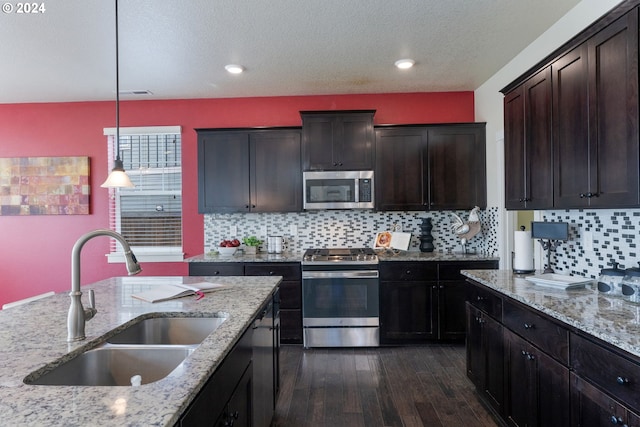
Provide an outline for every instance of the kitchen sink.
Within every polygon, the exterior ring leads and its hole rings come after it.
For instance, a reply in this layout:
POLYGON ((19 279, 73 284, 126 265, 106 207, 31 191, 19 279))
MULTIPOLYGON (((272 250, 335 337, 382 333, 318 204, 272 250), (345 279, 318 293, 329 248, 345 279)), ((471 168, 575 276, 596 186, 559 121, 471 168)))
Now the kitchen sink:
POLYGON ((48 371, 45 366, 43 374, 39 375, 35 373, 30 375, 23 381, 27 384, 37 385, 72 386, 131 386, 133 377, 140 375, 140 384, 147 384, 164 378, 178 369, 186 357, 194 350, 196 346, 172 346, 168 347, 140 346, 119 346, 115 347, 105 346, 88 351, 48 371))
POLYGON ((131 325, 119 333, 106 340, 109 344, 114 344, 170 345, 193 345, 200 344, 208 335, 214 331, 228 318, 222 314, 212 317, 157 317, 144 319, 131 325))
POLYGON ((192 353, 205 338, 219 327, 227 318, 228 314, 221 312, 209 317, 159 317, 143 318, 129 325, 119 332, 106 339, 104 343, 97 347, 86 351, 63 363, 54 362, 30 374, 24 379, 24 383, 32 385, 75 386, 126 386, 148 384, 159 380, 172 374, 178 374, 183 361, 192 353))

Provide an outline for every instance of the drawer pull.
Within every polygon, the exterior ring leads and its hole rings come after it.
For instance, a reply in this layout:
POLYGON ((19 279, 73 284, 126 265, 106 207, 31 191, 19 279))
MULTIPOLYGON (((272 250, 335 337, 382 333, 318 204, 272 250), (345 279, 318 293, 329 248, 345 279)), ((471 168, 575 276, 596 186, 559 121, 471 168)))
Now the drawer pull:
POLYGON ((410 275, 411 274, 411 270, 406 270, 406 273, 404 274, 410 275))
POLYGON ((522 355, 524 356, 529 360, 535 360, 535 355, 532 354, 524 350, 522 350, 522 355))
POLYGON ((524 323, 523 325, 525 329, 534 329, 535 327, 535 325, 534 324, 524 323))
POLYGON ((614 415, 612 415, 611 418, 611 423, 615 425, 622 425, 623 423, 623 422, 622 418, 617 417, 614 415))
POLYGON ((477 301, 483 301, 485 298, 481 296, 477 296, 477 301))
POLYGON ((270 270, 269 275, 274 275, 275 274, 272 270, 271 272, 270 270))
POLYGON ((626 378, 619 376, 616 378, 616 382, 619 384, 624 385, 629 383, 629 380, 626 378))

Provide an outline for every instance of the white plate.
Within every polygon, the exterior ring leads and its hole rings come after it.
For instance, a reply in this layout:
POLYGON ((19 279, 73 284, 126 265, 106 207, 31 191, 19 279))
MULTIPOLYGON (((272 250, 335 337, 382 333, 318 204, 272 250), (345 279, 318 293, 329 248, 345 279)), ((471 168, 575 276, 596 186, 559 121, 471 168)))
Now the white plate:
POLYGON ((575 276, 571 276, 552 273, 548 273, 544 274, 526 277, 527 280, 536 284, 536 285, 560 289, 569 289, 580 288, 592 282, 592 279, 587 279, 583 277, 575 276))

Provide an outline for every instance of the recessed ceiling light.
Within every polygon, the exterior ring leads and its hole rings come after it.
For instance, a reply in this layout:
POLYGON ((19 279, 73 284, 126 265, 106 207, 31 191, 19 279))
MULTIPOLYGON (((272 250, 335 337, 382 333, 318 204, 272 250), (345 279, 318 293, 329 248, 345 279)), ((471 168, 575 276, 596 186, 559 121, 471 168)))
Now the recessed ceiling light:
POLYGON ((400 69, 408 69, 412 67, 415 63, 415 61, 411 59, 400 59, 402 60, 398 60, 395 62, 395 66, 400 69))
POLYGON ((235 74, 239 74, 243 72, 244 71, 244 67, 240 65, 234 64, 229 64, 225 66, 225 69, 230 73, 235 74))

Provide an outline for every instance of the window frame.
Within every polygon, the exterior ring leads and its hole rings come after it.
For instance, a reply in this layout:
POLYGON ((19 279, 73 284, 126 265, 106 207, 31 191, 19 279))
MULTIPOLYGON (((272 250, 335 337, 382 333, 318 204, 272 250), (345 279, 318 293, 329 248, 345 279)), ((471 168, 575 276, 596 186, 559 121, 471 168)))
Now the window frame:
MULTIPOLYGON (((181 222, 181 227, 182 241, 180 246, 164 246, 160 247, 148 246, 132 246, 132 250, 139 262, 180 262, 184 260, 184 223, 181 222)), ((148 127, 119 127, 120 136, 179 134, 181 143, 182 143, 182 130, 181 126, 152 126, 148 127)), ((119 189, 109 188, 109 229, 120 232, 117 228, 120 220, 121 210, 120 204, 119 189), (112 207, 114 208, 114 213, 110 212, 112 207)), ((122 263, 126 262, 121 245, 117 244, 113 238, 108 253, 106 254, 108 263, 122 263)), ((115 140, 112 145, 109 143, 110 139, 115 139, 116 133, 116 128, 103 128, 103 135, 107 136, 108 154, 108 166, 110 170, 115 158, 115 140)), ((180 207, 181 219, 183 218, 183 205, 180 207)), ((183 170, 182 159, 180 159, 180 168, 182 174, 183 170)), ((182 198, 182 186, 179 193, 182 198)), ((171 193, 168 191, 163 194, 171 193)))

